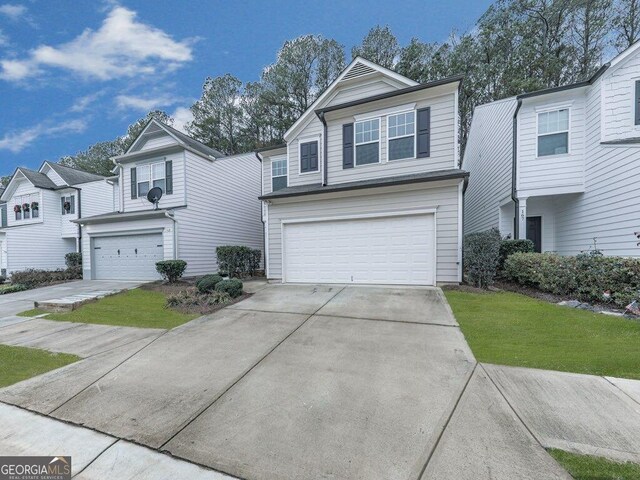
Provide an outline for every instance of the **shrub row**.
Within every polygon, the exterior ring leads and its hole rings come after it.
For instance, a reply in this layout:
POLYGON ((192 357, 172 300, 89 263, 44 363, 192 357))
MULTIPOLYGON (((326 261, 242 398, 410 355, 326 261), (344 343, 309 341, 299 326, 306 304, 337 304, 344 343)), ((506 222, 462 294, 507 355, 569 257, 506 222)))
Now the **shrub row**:
POLYGON ((66 266, 70 268, 73 267, 82 266, 82 253, 73 252, 71 253, 67 253, 65 256, 65 262, 66 266))
POLYGON ((50 270, 29 269, 11 273, 11 282, 14 284, 20 284, 28 288, 33 288, 44 285, 72 280, 81 279, 82 277, 82 266, 77 266, 64 269, 50 270))
POLYGON ((533 287, 546 292, 573 297, 584 302, 595 302, 612 301, 617 307, 624 307, 638 296, 640 288, 640 260, 631 258, 617 257, 608 257, 586 253, 575 256, 561 256, 549 253, 516 253, 506 258, 504 272, 505 277, 521 285, 533 287), (610 299, 603 293, 610 292, 610 299))
POLYGON ((228 303, 232 299, 227 293, 215 291, 203 294, 195 288, 190 288, 172 295, 168 295, 166 302, 167 307, 180 308, 206 307, 228 303))
POLYGON ((262 252, 258 249, 254 249, 244 246, 220 246, 216 248, 217 261, 219 270, 228 274, 229 277, 237 277, 242 278, 255 275, 260 266, 262 252))

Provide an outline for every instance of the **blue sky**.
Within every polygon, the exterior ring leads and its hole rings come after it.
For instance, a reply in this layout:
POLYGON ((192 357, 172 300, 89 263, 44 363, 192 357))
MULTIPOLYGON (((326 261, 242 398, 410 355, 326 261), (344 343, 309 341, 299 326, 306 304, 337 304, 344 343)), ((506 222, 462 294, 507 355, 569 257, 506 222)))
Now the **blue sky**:
POLYGON ((453 28, 460 32, 469 30, 491 2, 474 0, 379 2, 353 0, 348 2, 329 1, 307 2, 278 1, 260 2, 133 0, 92 2, 33 0, 0 1, 0 175, 10 174, 16 166, 38 167, 44 159, 52 160, 85 149, 91 144, 124 134, 128 125, 156 107, 176 116, 177 126, 188 119, 188 107, 199 97, 204 78, 230 73, 245 81, 257 81, 263 67, 274 62, 276 53, 285 40, 312 33, 335 39, 345 46, 348 53, 375 24, 389 25, 403 46, 414 36, 424 41, 443 41, 453 28))

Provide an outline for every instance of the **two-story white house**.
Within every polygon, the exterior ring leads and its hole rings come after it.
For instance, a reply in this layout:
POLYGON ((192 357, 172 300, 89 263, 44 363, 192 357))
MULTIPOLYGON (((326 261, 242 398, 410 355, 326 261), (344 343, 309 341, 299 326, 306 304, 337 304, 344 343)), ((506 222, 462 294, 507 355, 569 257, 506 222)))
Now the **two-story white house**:
POLYGON ((263 217, 265 232, 267 278, 282 282, 433 285, 437 283, 455 283, 461 281, 462 196, 469 175, 458 168, 458 94, 461 78, 457 77, 421 84, 361 58, 356 58, 318 98, 285 134, 286 145, 261 150, 263 217))
POLYGON ((82 228, 82 243, 84 279, 131 279, 142 280, 159 278, 155 265, 160 260, 181 259, 187 262, 186 277, 217 272, 216 247, 222 245, 243 245, 256 249, 263 249, 263 233, 259 198, 261 166, 255 153, 227 156, 156 120, 151 120, 124 154, 114 158, 116 175, 107 179, 113 186, 112 201, 116 206, 115 211, 90 217, 84 216, 76 221, 82 228), (157 206, 147 200, 148 191, 157 186, 164 192, 157 206))
POLYGON ((6 188, 0 196, 0 202, 4 202, 0 232, 0 267, 5 274, 30 268, 41 269, 65 268, 65 257, 67 253, 80 251, 81 232, 77 224, 72 221, 85 216, 96 215, 113 210, 112 186, 107 183, 104 177, 47 161, 37 171, 21 167, 16 170, 6 188))
POLYGON ((551 251, 569 255, 592 249, 595 243, 606 255, 640 256, 635 232, 640 230, 640 202, 638 182, 640 175, 640 43, 636 43, 601 68, 588 80, 575 84, 528 93, 483 105, 475 109, 462 167, 470 172, 472 181, 465 195, 465 234, 498 226, 504 236, 532 239, 537 251, 551 251))

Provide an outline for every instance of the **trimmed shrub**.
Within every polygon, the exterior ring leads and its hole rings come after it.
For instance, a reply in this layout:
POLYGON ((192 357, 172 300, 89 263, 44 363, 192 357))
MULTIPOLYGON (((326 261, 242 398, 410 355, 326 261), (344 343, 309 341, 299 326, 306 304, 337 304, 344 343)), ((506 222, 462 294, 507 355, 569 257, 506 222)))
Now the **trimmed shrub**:
POLYGON ((243 278, 250 275, 253 276, 260 266, 262 251, 244 246, 220 246, 216 248, 217 261, 219 270, 228 273, 230 277, 238 277, 243 278))
POLYGON ((67 253, 65 256, 65 263, 68 268, 76 267, 78 266, 82 266, 82 253, 73 252, 71 253, 67 253))
POLYGON ((18 292, 27 290, 29 289, 27 286, 19 284, 10 284, 12 285, 7 285, 0 287, 0 295, 18 292))
POLYGON ((74 280, 82 278, 82 267, 73 267, 68 269, 48 270, 29 269, 11 273, 11 282, 14 284, 20 284, 29 289, 49 284, 74 280))
POLYGON ((500 244, 500 248, 499 252, 500 258, 498 266, 498 270, 501 271, 504 269, 504 263, 507 257, 515 253, 521 252, 526 253, 530 253, 534 252, 535 247, 533 242, 528 239, 511 239, 507 240, 502 240, 500 244))
POLYGON ((473 285, 480 288, 486 288, 492 284, 496 275, 499 261, 499 256, 501 240, 500 232, 495 228, 486 231, 474 233, 466 235, 464 241, 464 266, 468 281, 473 285))
POLYGON ((175 282, 182 277, 187 266, 187 262, 180 260, 167 260, 165 261, 161 261, 156 263, 156 270, 161 274, 164 279, 170 283, 174 283, 175 282))
POLYGON ((224 279, 219 275, 214 274, 210 274, 203 277, 198 280, 195 285, 199 292, 204 293, 208 293, 214 291, 216 284, 224 279))
POLYGON ((608 301, 619 307, 623 308, 638 296, 640 288, 640 260, 632 258, 618 257, 608 257, 586 253, 575 256, 561 256, 549 253, 515 253, 506 259, 504 272, 506 277, 516 283, 559 295, 568 296, 584 302, 597 303, 608 301), (611 292, 609 299, 603 295, 605 291, 611 292))
POLYGON ((228 303, 232 298, 227 293, 214 291, 209 293, 203 294, 199 292, 196 288, 189 288, 176 294, 168 295, 166 301, 166 306, 176 308, 185 308, 211 306, 228 303))
POLYGON ((223 280, 217 283, 214 289, 219 292, 224 292, 228 294, 232 298, 238 297, 242 294, 243 288, 243 284, 241 280, 237 279, 232 279, 228 280, 223 280))

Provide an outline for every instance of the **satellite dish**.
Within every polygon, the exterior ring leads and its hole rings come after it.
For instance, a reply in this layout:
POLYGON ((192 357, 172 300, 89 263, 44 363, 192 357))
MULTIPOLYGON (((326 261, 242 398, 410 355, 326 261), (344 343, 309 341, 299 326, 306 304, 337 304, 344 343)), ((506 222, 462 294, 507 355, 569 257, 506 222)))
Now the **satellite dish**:
POLYGON ((152 187, 147 194, 147 199, 149 202, 154 204, 156 211, 158 208, 158 203, 161 198, 162 198, 163 192, 161 188, 159 187, 152 187))

